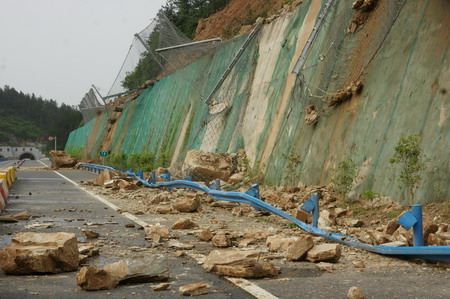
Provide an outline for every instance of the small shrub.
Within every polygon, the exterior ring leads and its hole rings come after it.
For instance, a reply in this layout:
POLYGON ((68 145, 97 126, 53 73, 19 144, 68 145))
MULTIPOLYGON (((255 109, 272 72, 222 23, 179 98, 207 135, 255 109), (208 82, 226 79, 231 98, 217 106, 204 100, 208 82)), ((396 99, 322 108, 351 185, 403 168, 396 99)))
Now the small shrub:
POLYGON ((299 170, 298 168, 301 164, 300 155, 296 154, 292 152, 288 155, 283 155, 287 162, 284 169, 283 168, 283 173, 282 178, 285 184, 289 184, 291 186, 295 186, 297 181, 299 177, 299 170))
POLYGON ((422 179, 420 172, 425 169, 426 163, 424 156, 420 147, 420 135, 410 135, 409 137, 401 136, 395 148, 395 153, 393 157, 389 159, 389 163, 400 169, 400 172, 398 176, 398 180, 401 184, 400 187, 406 187, 407 191, 407 199, 409 204, 413 204, 415 200, 415 193, 422 179))
POLYGON ((356 164, 353 159, 350 155, 346 155, 344 160, 340 161, 336 168, 332 169, 332 181, 335 191, 340 195, 344 197, 351 190, 353 181, 356 177, 357 173, 357 169, 356 164))

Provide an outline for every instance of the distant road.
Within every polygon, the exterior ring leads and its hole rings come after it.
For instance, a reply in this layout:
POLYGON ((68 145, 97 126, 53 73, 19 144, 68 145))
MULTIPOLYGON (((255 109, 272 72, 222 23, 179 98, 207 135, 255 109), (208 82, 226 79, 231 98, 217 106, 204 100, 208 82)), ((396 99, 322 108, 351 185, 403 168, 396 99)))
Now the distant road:
POLYGON ((19 160, 9 160, 1 162, 0 163, 0 170, 8 167, 14 164, 14 163, 18 161, 19 160))

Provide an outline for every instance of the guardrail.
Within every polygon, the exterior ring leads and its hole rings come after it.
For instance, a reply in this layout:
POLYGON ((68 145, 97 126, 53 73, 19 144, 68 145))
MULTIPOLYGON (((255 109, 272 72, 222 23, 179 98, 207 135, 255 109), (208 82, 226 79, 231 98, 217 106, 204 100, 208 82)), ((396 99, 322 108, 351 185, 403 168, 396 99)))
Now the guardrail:
POLYGON ((0 214, 5 209, 7 201, 8 201, 9 190, 10 190, 13 183, 17 178, 16 173, 16 169, 13 165, 3 170, 0 171, 0 214))
MULTIPOLYGON (((314 208, 303 208, 307 211, 309 209, 313 216, 313 225, 309 225, 259 199, 259 185, 254 185, 245 193, 219 191, 220 187, 217 181, 212 184, 208 187, 192 181, 188 177, 187 179, 171 181, 170 174, 164 174, 160 176, 167 181, 157 183, 155 173, 152 171, 152 176, 148 181, 144 180, 142 170, 135 174, 132 170, 128 170, 126 174, 139 180, 144 186, 152 188, 159 188, 164 187, 169 189, 176 188, 184 188, 196 190, 204 192, 214 199, 248 204, 258 210, 264 210, 291 221, 303 230, 311 234, 322 237, 328 240, 353 247, 366 250, 378 254, 427 260, 434 261, 441 261, 450 262, 450 246, 416 246, 417 241, 413 242, 415 246, 407 247, 400 247, 378 246, 361 243, 356 239, 352 237, 321 229, 317 227, 317 221, 319 214, 318 198, 315 194, 307 202, 312 201, 314 208)), ((94 164, 81 164, 80 167, 96 173, 100 173, 105 169, 116 170, 115 168, 94 164)), ((420 228, 422 225, 421 219, 417 213, 416 223, 420 222, 420 228)), ((420 233, 415 230, 414 237, 419 239, 420 233)))

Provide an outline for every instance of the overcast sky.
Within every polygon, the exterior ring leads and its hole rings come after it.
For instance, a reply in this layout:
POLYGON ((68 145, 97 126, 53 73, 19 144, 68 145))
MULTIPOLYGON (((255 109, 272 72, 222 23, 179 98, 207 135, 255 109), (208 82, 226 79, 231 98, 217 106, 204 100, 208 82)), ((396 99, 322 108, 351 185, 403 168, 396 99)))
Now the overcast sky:
POLYGON ((146 27, 166 0, 0 0, 0 87, 7 85, 21 91, 71 105, 78 105, 84 95, 93 84, 100 88, 100 94, 106 95, 116 76, 128 51, 134 35, 146 27))

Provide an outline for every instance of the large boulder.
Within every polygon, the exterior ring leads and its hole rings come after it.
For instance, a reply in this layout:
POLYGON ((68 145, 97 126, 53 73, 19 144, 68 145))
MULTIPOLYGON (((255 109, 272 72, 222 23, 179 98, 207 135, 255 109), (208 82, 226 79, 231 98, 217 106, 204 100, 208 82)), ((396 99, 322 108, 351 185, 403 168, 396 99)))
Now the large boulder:
POLYGON ((54 168, 68 168, 73 167, 78 163, 77 159, 68 154, 67 154, 63 151, 58 151, 52 150, 51 152, 50 150, 51 162, 51 167, 54 168))
POLYGON ((0 268, 7 274, 55 273, 70 271, 74 271, 78 268, 79 256, 77 241, 75 234, 62 232, 54 233, 41 233, 26 232, 20 233, 13 237, 11 245, 3 248, 0 252, 0 268))
POLYGON ((232 173, 233 168, 231 159, 228 155, 224 154, 218 154, 205 152, 198 150, 190 150, 186 155, 183 165, 183 172, 191 175, 194 180, 203 181, 210 181, 216 179, 220 179, 224 181, 228 181, 232 173))
POLYGON ((165 281, 169 279, 169 268, 167 258, 163 255, 157 255, 146 253, 140 253, 115 263, 106 265, 103 269, 91 266, 83 267, 77 275, 76 279, 79 286, 85 290, 97 290, 112 289, 120 283, 135 283, 146 282, 165 281))

